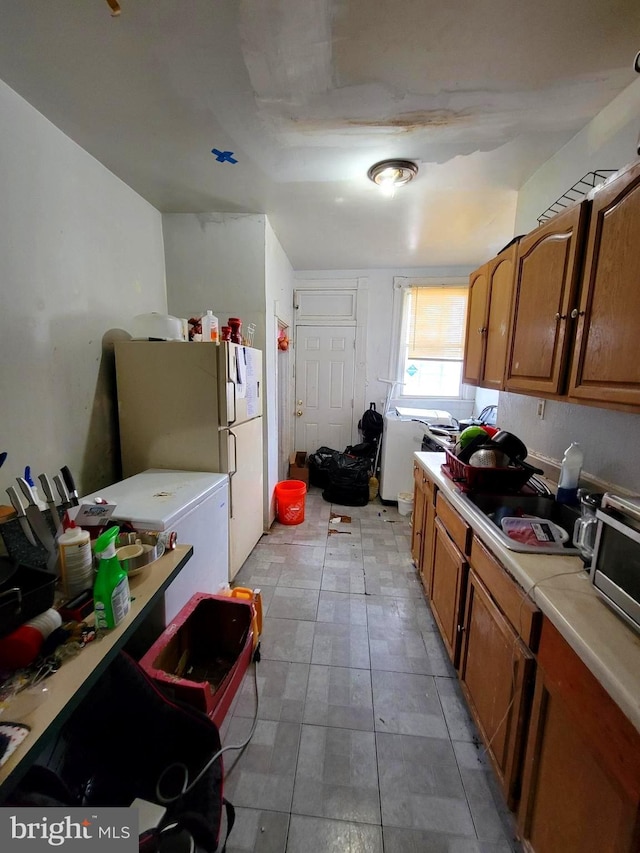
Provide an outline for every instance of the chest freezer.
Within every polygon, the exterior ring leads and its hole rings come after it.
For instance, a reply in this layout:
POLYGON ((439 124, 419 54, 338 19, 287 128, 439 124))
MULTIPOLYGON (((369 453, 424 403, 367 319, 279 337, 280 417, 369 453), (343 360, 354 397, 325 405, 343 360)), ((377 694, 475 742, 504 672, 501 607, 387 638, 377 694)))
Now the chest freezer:
POLYGON ((98 496, 116 505, 112 520, 128 521, 139 531, 176 531, 178 543, 193 545, 193 555, 165 592, 164 605, 164 620, 167 625, 196 592, 217 594, 229 578, 229 488, 227 474, 157 469, 149 469, 82 498, 80 502, 90 502, 98 496))

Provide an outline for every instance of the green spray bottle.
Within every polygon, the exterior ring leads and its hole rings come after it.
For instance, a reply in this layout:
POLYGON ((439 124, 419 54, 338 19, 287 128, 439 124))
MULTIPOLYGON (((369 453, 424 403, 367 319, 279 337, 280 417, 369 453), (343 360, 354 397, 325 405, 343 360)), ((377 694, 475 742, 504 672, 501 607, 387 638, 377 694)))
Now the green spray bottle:
POLYGON ((109 529, 100 535, 94 544, 94 550, 99 562, 94 588, 95 625, 97 629, 110 629, 116 627, 124 618, 128 614, 130 606, 130 592, 127 573, 122 567, 116 555, 115 543, 120 529, 116 526, 109 529))

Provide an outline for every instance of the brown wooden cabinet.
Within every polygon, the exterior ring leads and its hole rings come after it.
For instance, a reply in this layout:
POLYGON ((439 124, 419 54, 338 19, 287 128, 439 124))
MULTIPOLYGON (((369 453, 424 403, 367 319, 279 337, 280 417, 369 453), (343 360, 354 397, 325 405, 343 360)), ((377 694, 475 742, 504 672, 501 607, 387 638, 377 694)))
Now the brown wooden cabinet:
POLYGON ((638 333, 640 319, 640 162, 622 172, 594 194, 585 256, 584 271, 579 298, 570 308, 576 325, 575 346, 568 390, 569 397, 578 402, 591 401, 640 407, 640 359, 638 355, 638 333))
POLYGON ((517 257, 510 341, 505 383, 505 388, 510 391, 552 395, 563 393, 568 365, 574 320, 570 315, 575 303, 581 269, 583 241, 589 202, 582 202, 561 213, 520 240, 517 257))
POLYGON ((470 528, 443 496, 440 492, 436 500, 436 513, 434 529, 433 562, 431 578, 431 608, 446 648, 454 666, 458 667, 460 652, 462 625, 468 570, 467 554, 470 538, 470 528))
POLYGON ((463 379, 465 383, 499 390, 503 390, 508 345, 511 307, 517 249, 517 243, 513 243, 496 257, 484 265, 470 276, 466 331, 463 379))
POLYGON ((624 715, 550 622, 546 619, 543 625, 533 706, 527 746, 521 803, 519 811, 519 826, 526 849, 541 853, 636 853, 640 848, 640 734, 624 715))
POLYGON ((522 592, 481 542, 474 536, 471 551, 459 675, 463 691, 509 805, 512 809, 518 801, 525 741, 531 701, 535 661, 529 645, 536 646, 541 613, 528 599, 523 599, 522 592))
POLYGON ((431 593, 431 580, 433 557, 435 514, 435 499, 437 491, 434 483, 426 474, 419 464, 414 463, 414 504, 412 528, 412 556, 425 592, 429 597, 431 593))

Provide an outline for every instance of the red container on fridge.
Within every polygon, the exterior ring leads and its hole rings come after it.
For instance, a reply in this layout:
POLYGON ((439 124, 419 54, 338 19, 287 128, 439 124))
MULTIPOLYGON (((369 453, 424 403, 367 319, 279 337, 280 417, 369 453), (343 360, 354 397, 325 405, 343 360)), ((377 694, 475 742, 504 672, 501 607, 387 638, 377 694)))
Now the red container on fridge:
POLYGON ((241 319, 233 317, 228 318, 228 325, 231 329, 231 342, 238 344, 242 344, 242 335, 241 331, 242 327, 242 323, 241 319))

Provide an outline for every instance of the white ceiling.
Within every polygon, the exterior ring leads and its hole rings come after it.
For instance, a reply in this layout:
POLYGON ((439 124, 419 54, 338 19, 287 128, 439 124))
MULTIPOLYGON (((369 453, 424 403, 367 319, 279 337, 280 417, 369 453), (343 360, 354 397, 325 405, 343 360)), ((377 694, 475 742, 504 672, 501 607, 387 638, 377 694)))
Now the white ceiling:
POLYGON ((162 212, 266 212, 293 266, 298 269, 463 265, 481 263, 512 237, 517 190, 533 172, 635 78, 632 59, 640 46, 640 3, 636 0, 383 0, 120 0, 121 16, 112 18, 106 0, 0 0, 0 78, 162 212), (411 158, 420 165, 418 177, 389 200, 365 176, 370 164, 389 157, 411 158), (233 152, 238 164, 216 162, 211 148, 233 152))

